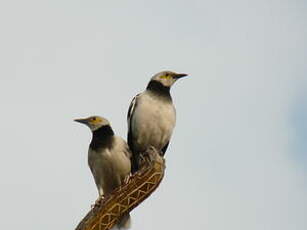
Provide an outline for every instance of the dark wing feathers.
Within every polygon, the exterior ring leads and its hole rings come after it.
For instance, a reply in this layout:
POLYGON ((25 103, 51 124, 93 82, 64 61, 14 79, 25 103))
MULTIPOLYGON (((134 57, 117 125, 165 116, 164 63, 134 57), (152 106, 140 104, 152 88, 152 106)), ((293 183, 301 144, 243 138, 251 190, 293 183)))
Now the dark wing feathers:
POLYGON ((133 152, 133 148, 132 137, 133 133, 132 135, 131 123, 132 117, 136 107, 137 103, 137 98, 139 94, 135 96, 132 100, 129 107, 127 116, 128 130, 128 139, 127 137, 128 144, 132 152, 133 152))
POLYGON ((130 126, 130 121, 133 113, 136 106, 137 98, 140 94, 137 94, 132 100, 129 107, 127 117, 128 125, 128 129, 130 126))
POLYGON ((161 149, 162 155, 163 156, 164 156, 167 149, 169 145, 169 142, 167 142, 167 144, 161 149))
POLYGON ((135 96, 131 102, 129 107, 127 116, 128 128, 128 134, 127 141, 129 146, 132 153, 132 162, 131 172, 133 173, 137 171, 138 169, 138 153, 136 153, 134 148, 133 141, 133 135, 131 125, 132 116, 133 116, 135 109, 137 105, 137 97, 141 94, 139 94, 135 96))

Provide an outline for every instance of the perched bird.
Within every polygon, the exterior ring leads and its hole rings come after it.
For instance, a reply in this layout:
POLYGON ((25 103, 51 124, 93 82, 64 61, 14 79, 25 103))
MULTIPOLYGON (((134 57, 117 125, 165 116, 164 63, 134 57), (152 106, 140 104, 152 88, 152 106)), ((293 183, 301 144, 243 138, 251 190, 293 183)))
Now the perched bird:
MULTIPOLYGON (((122 184, 125 179, 130 175, 131 167, 130 156, 131 158, 131 153, 127 144, 121 137, 115 136, 108 120, 102 117, 96 116, 92 116, 84 119, 75 119, 75 121, 86 125, 92 130, 92 138, 88 152, 88 163, 98 189, 99 196, 107 195, 122 184)), ((130 216, 128 213, 125 217, 124 215, 117 224, 119 228, 130 228, 130 216)))
POLYGON ((128 122, 128 144, 132 152, 132 167, 131 169, 132 173, 136 172, 139 168, 139 157, 141 152, 145 151, 148 147, 153 146, 164 155, 168 147, 169 143, 176 120, 176 113, 170 93, 171 86, 180 78, 187 76, 187 74, 171 72, 172 71, 163 71, 153 76, 147 86, 146 90, 134 97, 130 105, 127 118, 128 122))

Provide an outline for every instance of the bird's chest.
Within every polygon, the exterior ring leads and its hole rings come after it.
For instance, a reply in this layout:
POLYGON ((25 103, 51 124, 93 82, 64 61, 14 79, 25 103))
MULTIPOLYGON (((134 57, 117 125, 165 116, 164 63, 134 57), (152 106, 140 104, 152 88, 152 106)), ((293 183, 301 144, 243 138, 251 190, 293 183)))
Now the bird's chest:
POLYGON ((159 129, 157 130, 171 129, 174 127, 175 123, 176 116, 175 115, 175 110, 172 104, 167 102, 164 102, 160 100, 151 98, 152 97, 147 97, 140 101, 140 104, 137 113, 138 117, 136 118, 140 121, 140 125, 144 128, 159 129))
POLYGON ((139 142, 139 145, 152 145, 158 148, 162 148, 169 140, 176 122, 176 115, 174 106, 171 102, 167 102, 147 96, 147 97, 142 98, 137 106, 137 110, 134 117, 135 127, 135 133, 137 133, 137 142, 139 142))
POLYGON ((106 150, 102 151, 96 151, 90 150, 88 154, 88 163, 94 176, 95 177, 99 177, 103 179, 105 175, 108 175, 108 171, 112 171, 113 166, 112 165, 112 159, 110 151, 106 150))

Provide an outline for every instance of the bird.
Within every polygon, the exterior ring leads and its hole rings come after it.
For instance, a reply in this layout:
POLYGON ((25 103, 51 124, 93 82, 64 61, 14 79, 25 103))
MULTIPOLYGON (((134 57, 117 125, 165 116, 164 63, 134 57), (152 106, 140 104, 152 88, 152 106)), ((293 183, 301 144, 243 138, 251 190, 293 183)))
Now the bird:
MULTIPOLYGON (((106 196, 126 181, 130 174, 131 170, 131 160, 130 162, 131 154, 130 150, 125 140, 120 137, 115 135, 109 121, 105 118, 98 116, 91 116, 86 118, 76 119, 74 121, 84 124, 89 127, 92 132, 92 139, 89 146, 88 155, 88 164, 94 178, 98 191, 100 197, 106 196)), ((122 217, 117 224, 117 227, 127 229, 130 227, 130 214, 128 213, 122 217)))
POLYGON ((187 76, 185 73, 177 73, 170 71, 163 71, 154 75, 150 80, 145 90, 141 93, 136 95, 132 100, 129 107, 127 116, 128 130, 128 144, 132 152, 132 156, 131 160, 132 164, 131 172, 132 174, 139 170, 139 163, 140 153, 144 152, 148 147, 153 147, 160 151, 162 156, 164 156, 169 144, 176 121, 176 112, 170 92, 170 89, 177 80, 187 76))

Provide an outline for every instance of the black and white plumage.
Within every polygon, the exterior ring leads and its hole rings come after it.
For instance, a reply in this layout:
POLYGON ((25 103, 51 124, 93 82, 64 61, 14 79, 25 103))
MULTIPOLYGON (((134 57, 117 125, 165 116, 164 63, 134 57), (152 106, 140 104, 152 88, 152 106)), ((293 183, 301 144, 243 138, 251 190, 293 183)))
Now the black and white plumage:
POLYGON ((187 76, 187 74, 177 73, 169 71, 164 71, 153 76, 147 86, 146 90, 134 97, 130 105, 127 118, 128 122, 128 144, 132 152, 132 173, 136 172, 139 168, 138 164, 140 153, 145 151, 148 147, 153 146, 164 155, 168 147, 169 143, 176 121, 176 113, 170 93, 171 86, 180 78, 187 76))
MULTIPOLYGON (((88 164, 92 173, 98 190, 99 196, 107 195, 122 184, 125 179, 130 175, 131 169, 131 163, 130 161, 131 153, 127 144, 121 137, 115 136, 108 120, 98 116, 94 116, 83 119, 76 119, 75 121, 85 124, 92 130, 92 138, 88 152, 88 164)), ((121 219, 118 224, 118 228, 129 228, 130 224, 130 217, 129 214, 121 219)))

